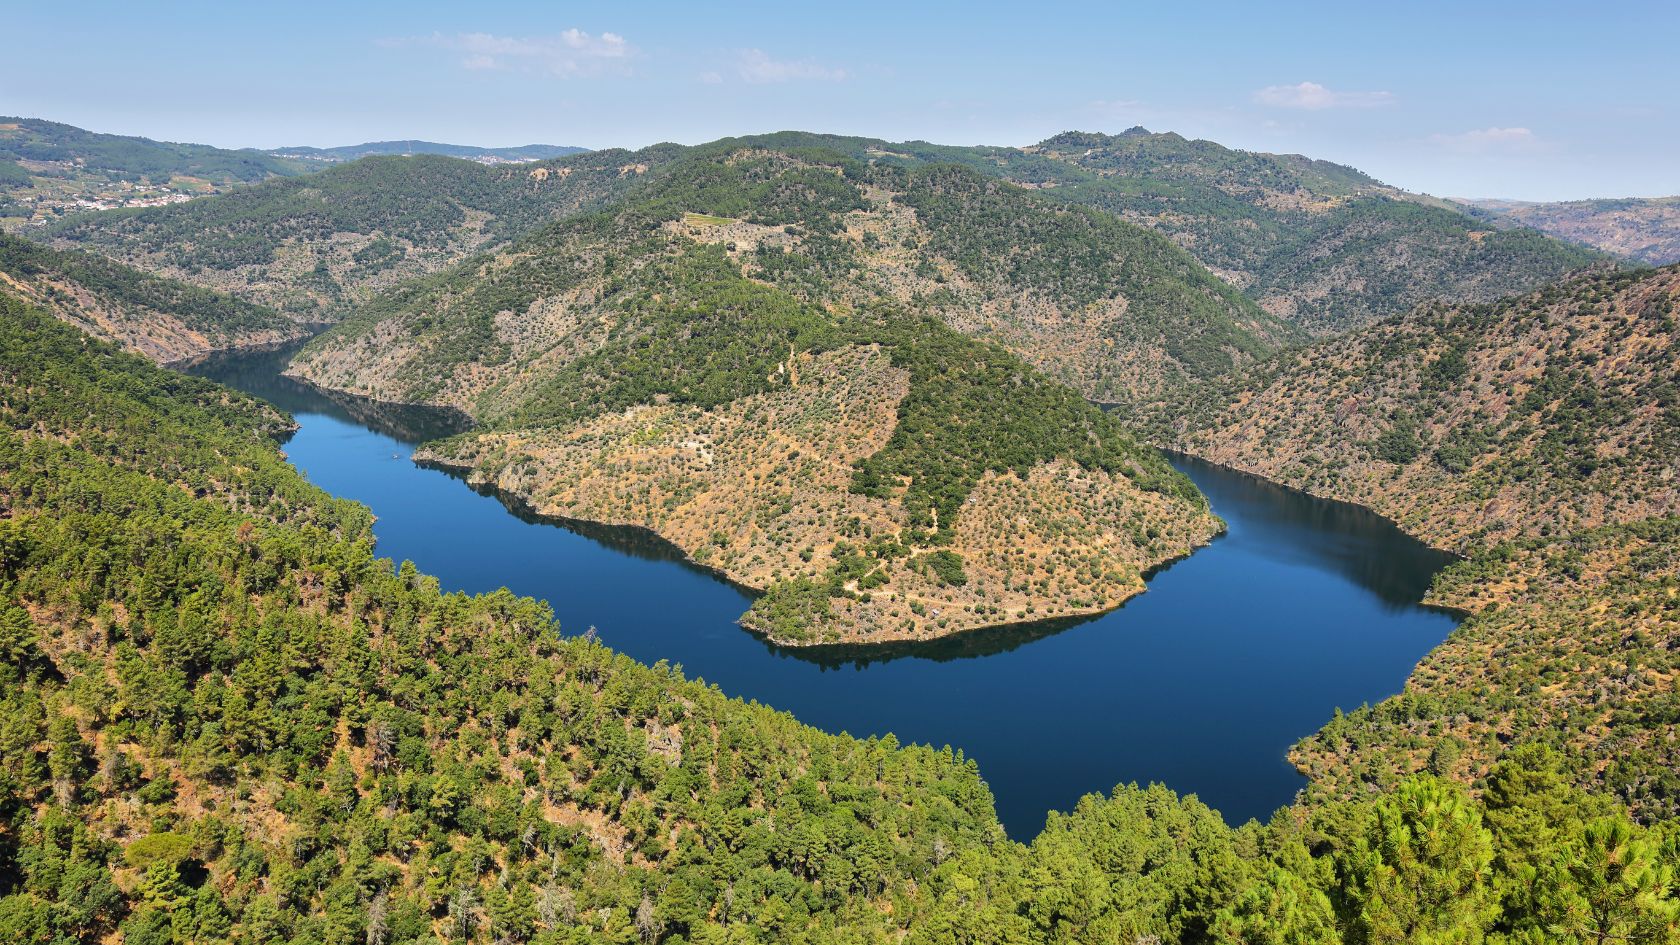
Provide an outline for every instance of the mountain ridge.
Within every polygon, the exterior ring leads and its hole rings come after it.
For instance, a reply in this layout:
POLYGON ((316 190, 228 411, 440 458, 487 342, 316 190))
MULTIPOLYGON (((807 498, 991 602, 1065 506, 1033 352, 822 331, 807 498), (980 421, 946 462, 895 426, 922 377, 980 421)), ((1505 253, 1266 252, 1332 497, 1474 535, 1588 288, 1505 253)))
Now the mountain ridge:
POLYGON ((491 163, 524 163, 568 156, 590 150, 582 147, 538 144, 504 147, 487 147, 436 142, 416 139, 404 139, 328 147, 296 146, 265 149, 265 153, 281 158, 292 158, 333 163, 353 160, 369 156, 410 156, 418 154, 433 154, 491 163))
MULTIPOLYGON (((908 167, 952 162, 1074 205, 1089 206, 1159 231, 1274 315, 1311 334, 1330 334, 1406 310, 1421 301, 1455 298, 1490 300, 1609 259, 1529 231, 1494 228, 1469 217, 1459 205, 1390 188, 1353 169, 1308 158, 1235 151, 1210 142, 1135 130, 1119 137, 1071 131, 1026 148, 961 147, 791 131, 731 138, 692 147, 662 144, 632 152, 607 151, 638 177, 654 175, 676 157, 722 147, 823 148, 866 163, 908 167)), ((170 207, 148 212, 152 236, 110 215, 55 228, 53 238, 78 240, 139 265, 169 245, 161 237, 216 229, 215 214, 196 208, 170 207)), ((402 222, 388 214, 332 231, 320 231, 305 206, 267 223, 273 242, 295 241, 306 252, 299 265, 325 264, 335 291, 365 300, 352 267, 322 240, 364 247, 402 222)), ((213 275, 213 287, 239 292, 244 281, 266 278, 255 270, 213 275)), ((588 154, 539 163, 532 170, 584 170, 588 154)), ((511 237, 534 231, 527 213, 499 227, 511 237)), ((473 243, 449 254, 452 262, 478 246, 473 243)))
POLYGON ((294 359, 291 371, 314 383, 376 398, 444 403, 474 413, 483 428, 420 454, 523 499, 539 513, 649 527, 736 582, 768 591, 746 622, 781 643, 908 640, 987 625, 1106 610, 1142 589, 1141 572, 1206 540, 1218 526, 1156 455, 1131 445, 1121 426, 993 344, 968 339, 940 322, 950 310, 992 307, 1003 346, 1031 350, 1030 338, 1062 339, 1061 312, 1113 311, 1114 349, 1180 372, 1137 379, 1136 396, 1162 396, 1234 362, 1225 340, 1195 349, 1195 338, 1225 330, 1253 356, 1269 347, 1208 316, 1245 317, 1253 311, 1162 239, 1090 211, 1060 206, 959 169, 874 169, 829 152, 734 141, 668 165, 619 203, 550 228, 385 298, 319 338, 294 359), (924 297, 942 282, 956 292, 944 306, 924 297), (1004 240, 1017 247, 1001 269, 996 264, 1004 240), (932 266, 915 275, 912 244, 932 266))

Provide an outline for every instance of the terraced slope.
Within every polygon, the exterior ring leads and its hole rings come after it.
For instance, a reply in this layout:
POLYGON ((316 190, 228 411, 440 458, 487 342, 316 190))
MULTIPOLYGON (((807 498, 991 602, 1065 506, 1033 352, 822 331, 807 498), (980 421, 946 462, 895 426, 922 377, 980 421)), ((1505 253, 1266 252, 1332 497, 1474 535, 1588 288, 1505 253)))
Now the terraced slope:
POLYGON ((77 327, 158 361, 168 362, 198 357, 218 349, 280 343, 304 336, 306 327, 278 312, 217 292, 142 272, 104 258, 78 252, 57 250, 0 233, 0 287, 77 327))
POLYGON ((946 325, 974 312, 966 328, 1032 354, 1093 337, 1108 356, 1082 362, 1133 398, 1160 398, 1269 349, 1237 320, 1263 317, 1163 240, 1088 210, 1068 209, 955 168, 877 169, 828 154, 731 147, 684 159, 611 210, 560 224, 509 249, 389 294, 315 343, 294 362, 294 371, 318 384, 384 399, 446 403, 472 412, 488 429, 426 451, 427 459, 461 465, 547 514, 648 526, 739 582, 769 591, 747 623, 786 643, 922 638, 979 626, 1102 611, 1142 589, 1141 572, 1202 542, 1218 527, 1191 486, 1107 416, 998 346, 966 337, 946 325))

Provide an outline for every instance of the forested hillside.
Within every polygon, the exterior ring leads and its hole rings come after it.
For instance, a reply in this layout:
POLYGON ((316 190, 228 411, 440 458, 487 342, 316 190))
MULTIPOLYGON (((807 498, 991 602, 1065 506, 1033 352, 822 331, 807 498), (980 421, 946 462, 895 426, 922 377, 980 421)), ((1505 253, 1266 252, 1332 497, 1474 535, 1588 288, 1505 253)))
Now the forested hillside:
POLYGON ((423 453, 528 502, 543 514, 649 527, 740 583, 770 591, 748 622, 785 643, 913 639, 982 626, 1104 611, 1142 589, 1143 570, 1191 550, 1218 529, 1198 495, 1151 450, 1137 446, 1117 421, 1021 362, 1004 348, 1127 403, 1165 398, 1271 350, 1255 329, 1278 327, 1162 238, 1092 211, 1061 206, 956 167, 875 168, 829 151, 756 145, 690 153, 605 210, 557 224, 508 248, 384 296, 302 352, 293 369, 315 383, 382 399, 439 402, 469 410, 487 429, 423 453), (967 338, 946 323, 1004 345, 967 338))
POLYGON ((1165 942, 1672 941, 1677 933, 1673 879, 1680 843, 1672 822, 1641 827, 1612 801, 1571 788, 1572 769, 1546 748, 1516 748, 1488 776, 1478 797, 1427 774, 1348 802, 1327 800, 1233 831, 1203 806, 1159 788, 1122 788, 1051 819, 1030 847, 1004 839, 973 764, 948 751, 828 735, 556 629, 543 605, 503 593, 480 597, 440 593, 432 578, 372 557, 365 509, 323 495, 285 464, 274 439, 287 425, 272 409, 204 381, 163 373, 6 296, 0 317, 0 870, 0 932, 27 942, 546 942, 1165 942))
POLYGON ((767 136, 774 145, 823 147, 881 165, 916 166, 949 162, 1035 190, 1057 201, 1096 208, 1164 234, 1279 319, 1314 336, 1332 334, 1404 312, 1424 301, 1489 301, 1535 288, 1585 267, 1611 263, 1605 257, 1519 227, 1486 225, 1466 214, 1460 204, 1400 190, 1346 166, 1297 155, 1240 151, 1208 141, 1134 128, 1117 136, 1069 131, 1028 147, 965 147, 793 133, 767 136))
POLYGON ((1295 748, 1293 758, 1324 792, 1357 793, 1372 784, 1392 784, 1420 769, 1470 782, 1483 776, 1512 742, 1548 745, 1577 759, 1570 769, 1573 782, 1619 800, 1648 821, 1680 817, 1680 745, 1674 738, 1680 703, 1674 684, 1680 660, 1680 518, 1667 517, 1515 542, 1483 551, 1442 575, 1429 600, 1473 614, 1451 637, 1422 661, 1400 696, 1341 716, 1295 748))
POLYGON ((223 149, 205 145, 161 142, 142 137, 105 134, 40 119, 0 116, 0 161, 25 165, 25 170, 49 175, 58 170, 105 175, 117 179, 165 183, 177 177, 192 177, 216 184, 246 183, 303 172, 294 164, 259 151, 223 149))
MULTIPOLYGON (((1117 136, 1069 132, 1027 148, 961 147, 791 132, 716 142, 690 149, 667 144, 632 153, 614 151, 577 155, 528 168, 470 168, 444 161, 376 162, 358 172, 303 181, 273 182, 244 194, 143 211, 134 219, 105 214, 58 225, 53 234, 143 266, 237 293, 266 304, 336 317, 401 277, 434 271, 474 251, 496 246, 569 213, 599 206, 677 160, 744 148, 821 149, 882 168, 954 164, 1037 191, 1056 202, 1091 207, 1161 233, 1292 329, 1314 335, 1335 334, 1433 300, 1492 301, 1610 259, 1528 230, 1479 222, 1454 203, 1399 191, 1345 166, 1294 155, 1259 154, 1135 129, 1117 136)), ((1066 316, 1017 303, 1001 319, 985 306, 969 305, 960 282, 920 287, 926 297, 955 292, 950 308, 968 310, 969 327, 1006 333, 1024 321, 1042 328, 1066 316)), ((1099 398, 1115 395, 1113 378, 1082 362, 1102 337, 1088 337, 1037 352, 1039 363, 1069 364, 1065 376, 1099 398)), ((975 249, 972 244, 946 255, 971 280, 975 249)), ((1284 336, 1247 314, 1244 327, 1276 342, 1284 336)))
POLYGON ((159 361, 175 361, 203 355, 221 348, 270 344, 303 337, 305 327, 277 312, 218 292, 139 271, 104 258, 74 251, 55 250, 23 239, 0 234, 0 286, 71 324, 159 361))
POLYGON ((201 201, 75 217, 53 227, 48 235, 62 244, 97 251, 139 267, 221 290, 313 320, 336 320, 380 290, 451 264, 472 252, 498 245, 561 217, 592 207, 630 187, 673 149, 655 148, 632 154, 622 151, 591 152, 547 162, 498 168, 442 156, 376 157, 330 167, 309 177, 275 180, 201 201))
POLYGON ((155 206, 236 188, 270 178, 301 174, 312 168, 305 164, 256 151, 223 149, 202 145, 154 141, 146 138, 96 133, 60 123, 28 118, 0 117, 0 232, 43 227, 67 216, 124 206, 155 206))
POLYGON ((602 210, 549 228, 496 255, 476 259, 438 278, 405 286, 369 306, 334 336, 339 344, 373 337, 372 326, 403 322, 420 331, 378 343, 380 363, 358 368, 363 391, 390 398, 447 396, 463 403, 478 391, 448 391, 455 367, 478 362, 492 342, 509 346, 508 357, 525 358, 575 326, 543 324, 545 319, 577 317, 555 310, 614 302, 626 279, 653 257, 697 244, 721 247, 742 274, 831 309, 887 300, 940 317, 966 333, 994 339, 1092 396, 1129 404, 1177 392, 1262 356, 1293 335, 1159 237, 1091 211, 1069 208, 948 165, 911 169, 872 166, 812 145, 809 136, 732 139, 688 152, 650 174, 647 183, 602 210))
POLYGON ((915 142, 876 147, 882 161, 954 161, 1071 203, 1094 207, 1162 232, 1277 317, 1315 336, 1339 333, 1433 300, 1488 301, 1536 287, 1605 258, 1530 231, 1480 224, 1451 202, 1398 190, 1349 167, 1305 157, 1233 150, 1208 141, 1134 128, 1117 136, 1069 131, 1027 148, 959 148, 915 142))

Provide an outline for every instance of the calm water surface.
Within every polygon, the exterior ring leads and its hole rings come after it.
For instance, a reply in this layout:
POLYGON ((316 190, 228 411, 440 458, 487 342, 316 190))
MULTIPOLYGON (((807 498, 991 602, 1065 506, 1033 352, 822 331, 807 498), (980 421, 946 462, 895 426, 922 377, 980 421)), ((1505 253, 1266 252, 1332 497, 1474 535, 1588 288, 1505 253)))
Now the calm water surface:
POLYGON ((550 601, 565 633, 595 627, 605 643, 646 663, 666 659, 728 693, 790 711, 804 723, 857 736, 894 733, 900 741, 950 745, 977 760, 1011 836, 1030 839, 1051 809, 1069 809, 1081 795, 1128 782, 1158 782, 1199 797, 1234 822, 1267 815, 1290 801, 1304 780, 1284 761, 1289 744, 1320 726, 1336 707, 1350 708, 1398 692, 1412 666, 1454 627, 1453 617, 1417 606, 1433 574, 1448 561, 1364 509, 1325 501, 1188 458, 1175 459, 1230 526, 1227 535, 1149 578, 1149 591, 1106 616, 1077 623, 981 632, 938 643, 891 650, 807 651, 772 647, 733 623, 751 602, 740 590, 682 563, 669 547, 647 535, 530 521, 446 473, 417 467, 409 458, 414 444, 452 431, 454 418, 424 409, 383 407, 319 392, 277 376, 285 353, 227 358, 195 369, 275 402, 295 415, 302 428, 284 447, 293 463, 318 486, 373 508, 380 553, 413 562, 447 588, 482 593, 503 587, 550 601))

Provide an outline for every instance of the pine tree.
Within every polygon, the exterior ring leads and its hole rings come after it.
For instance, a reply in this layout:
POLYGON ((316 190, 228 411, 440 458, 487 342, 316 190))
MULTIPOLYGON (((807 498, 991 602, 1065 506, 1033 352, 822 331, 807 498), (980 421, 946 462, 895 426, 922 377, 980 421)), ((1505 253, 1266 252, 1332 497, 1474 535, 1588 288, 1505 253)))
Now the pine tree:
POLYGON ((1560 872, 1569 882, 1564 885, 1564 916, 1560 929, 1584 942, 1605 945, 1612 942, 1641 944, 1674 942, 1680 934, 1680 900, 1674 897, 1674 868, 1661 861, 1657 843, 1622 815, 1613 815, 1588 822, 1580 837, 1561 852, 1560 872))
POLYGON ((1351 929, 1353 941, 1378 945, 1456 945, 1479 942, 1498 911, 1491 874, 1493 856, 1492 836, 1461 786, 1425 776, 1406 781, 1376 803, 1369 816, 1365 834, 1350 853, 1347 871, 1353 906, 1351 929))

